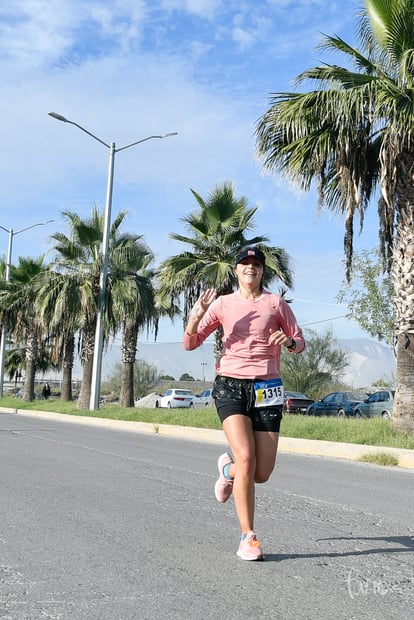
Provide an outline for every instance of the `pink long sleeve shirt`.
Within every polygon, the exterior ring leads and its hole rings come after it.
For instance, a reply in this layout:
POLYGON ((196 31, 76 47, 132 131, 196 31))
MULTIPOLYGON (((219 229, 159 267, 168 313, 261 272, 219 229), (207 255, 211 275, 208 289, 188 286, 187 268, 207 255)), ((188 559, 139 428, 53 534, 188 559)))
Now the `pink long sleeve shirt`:
POLYGON ((246 300, 238 292, 218 297, 209 307, 199 325, 196 333, 190 336, 185 331, 183 341, 185 350, 193 350, 201 345, 208 336, 221 325, 223 330, 223 354, 219 363, 216 367, 216 374, 242 379, 247 378, 268 379, 278 377, 280 372, 280 345, 270 345, 268 341, 270 334, 280 329, 287 335, 295 339, 296 343, 295 353, 300 353, 305 347, 303 334, 288 303, 278 295, 265 291, 257 300, 246 300))

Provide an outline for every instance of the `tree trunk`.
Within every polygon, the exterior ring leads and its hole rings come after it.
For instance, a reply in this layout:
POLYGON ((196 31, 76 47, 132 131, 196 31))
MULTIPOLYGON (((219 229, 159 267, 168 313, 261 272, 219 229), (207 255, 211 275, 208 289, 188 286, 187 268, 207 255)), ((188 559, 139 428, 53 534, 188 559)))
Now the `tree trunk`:
POLYGON ((83 366, 83 372, 81 389, 77 403, 77 410, 84 410, 89 409, 91 392, 92 377, 93 363, 93 354, 89 354, 84 361, 83 366))
POLYGON ((397 382, 393 410, 392 424, 394 429, 414 432, 414 173, 414 157, 411 151, 406 151, 398 162, 397 202, 398 212, 396 231, 393 247, 393 261, 392 270, 394 285, 394 292, 397 347, 397 382))
MULTIPOLYGON (((219 328, 215 331, 214 338, 214 349, 215 365, 216 369, 219 366, 223 351, 223 344, 222 340, 223 336, 223 330, 220 325, 219 328)), ((224 287, 217 290, 217 297, 223 295, 227 295, 232 293, 233 289, 230 287, 224 287)))
POLYGON ((38 347, 37 346, 37 332, 35 328, 33 328, 27 337, 26 346, 26 357, 25 378, 23 395, 22 400, 28 402, 35 401, 35 383, 36 363, 38 347))
POLYGON ((134 363, 123 362, 122 365, 121 388, 120 391, 119 403, 120 407, 126 408, 130 407, 134 407, 134 363))
POLYGON ((89 408, 91 392, 92 382, 94 347, 95 321, 93 324, 88 324, 84 329, 82 352, 83 374, 82 379, 82 383, 77 405, 77 410, 84 410, 89 408))
POLYGON ((122 345, 121 349, 122 355, 122 366, 121 385, 119 403, 121 407, 134 407, 134 368, 136 357, 138 330, 138 324, 134 321, 127 321, 124 327, 122 345))
POLYGON ((414 403, 413 386, 414 364, 414 334, 408 335, 402 335, 398 337, 397 362, 397 382, 396 391, 393 408, 392 425, 395 430, 414 433, 414 403))
POLYGON ((25 379, 24 384, 23 395, 22 400, 28 402, 35 401, 35 392, 34 388, 36 364, 35 360, 31 359, 27 359, 25 369, 25 379))
POLYGON ((223 331, 221 326, 219 326, 215 332, 214 337, 214 351, 215 363, 215 367, 219 366, 222 355, 223 349, 223 345, 222 341, 223 331))
POLYGON ((75 338, 74 335, 69 335, 65 340, 64 346, 62 367, 63 371, 62 375, 61 398, 62 401, 68 402, 72 401, 72 374, 74 359, 75 338))

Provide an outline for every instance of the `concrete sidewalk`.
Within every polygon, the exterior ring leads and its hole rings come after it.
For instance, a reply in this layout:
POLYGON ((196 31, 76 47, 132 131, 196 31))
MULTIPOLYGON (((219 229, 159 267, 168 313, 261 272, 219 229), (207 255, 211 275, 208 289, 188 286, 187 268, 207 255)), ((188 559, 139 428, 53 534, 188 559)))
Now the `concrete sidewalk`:
MULTIPOLYGON (((107 419, 88 416, 77 416, 64 414, 5 408, 0 408, 0 412, 24 415, 47 420, 56 420, 70 423, 91 425, 127 431, 172 436, 187 439, 223 444, 227 444, 223 431, 189 427, 107 419)), ((334 442, 290 438, 281 436, 279 442, 279 451, 296 453, 316 456, 357 460, 363 455, 383 453, 391 454, 397 458, 399 467, 414 469, 414 450, 334 442)))

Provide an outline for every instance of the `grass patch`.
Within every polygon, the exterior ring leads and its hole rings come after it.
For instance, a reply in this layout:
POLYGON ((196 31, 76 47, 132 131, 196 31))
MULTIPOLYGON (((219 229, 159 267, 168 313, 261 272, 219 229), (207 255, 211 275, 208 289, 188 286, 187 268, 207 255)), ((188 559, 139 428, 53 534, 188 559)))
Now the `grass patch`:
POLYGON ((414 435, 408 433, 393 431, 390 420, 380 418, 362 419, 339 419, 335 417, 320 417, 291 415, 285 414, 281 429, 281 435, 294 438, 300 438, 322 440, 363 445, 369 445, 407 449, 414 449, 414 435))
POLYGON ((398 458, 394 455, 388 453, 382 452, 377 452, 379 453, 374 453, 362 455, 358 460, 363 462, 370 463, 377 465, 388 466, 398 466, 399 462, 398 458))
POLYGON ((118 404, 103 404, 97 411, 77 410, 75 402, 63 402, 58 399, 38 400, 31 402, 27 402, 11 397, 0 398, 0 406, 14 409, 61 413, 71 415, 130 421, 136 421, 154 424, 164 424, 188 426, 192 427, 214 429, 221 429, 221 424, 214 407, 205 407, 193 409, 120 408, 118 404))
MULTIPOLYGON (((409 433, 397 432, 392 429, 390 421, 381 418, 365 419, 339 419, 335 417, 319 417, 285 414, 282 422, 281 435, 287 437, 320 440, 386 447, 414 449, 414 435, 409 433)), ((63 402, 58 399, 38 400, 28 403, 12 397, 0 398, 0 406, 13 409, 47 411, 72 415, 98 417, 110 419, 145 422, 157 425, 164 424, 186 426, 198 428, 221 429, 221 425, 214 407, 206 407, 194 409, 161 409, 121 408, 116 404, 104 404, 96 411, 78 411, 74 402, 63 402)))

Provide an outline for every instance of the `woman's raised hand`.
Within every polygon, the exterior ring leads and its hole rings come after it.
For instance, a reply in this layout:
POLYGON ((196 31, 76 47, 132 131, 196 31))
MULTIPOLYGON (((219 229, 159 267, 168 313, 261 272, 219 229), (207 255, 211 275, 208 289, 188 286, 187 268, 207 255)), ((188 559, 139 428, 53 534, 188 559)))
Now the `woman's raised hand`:
POLYGON ((200 320, 204 315, 206 311, 210 305, 215 299, 217 294, 215 289, 211 288, 202 292, 199 298, 192 309, 191 314, 196 318, 200 320))

